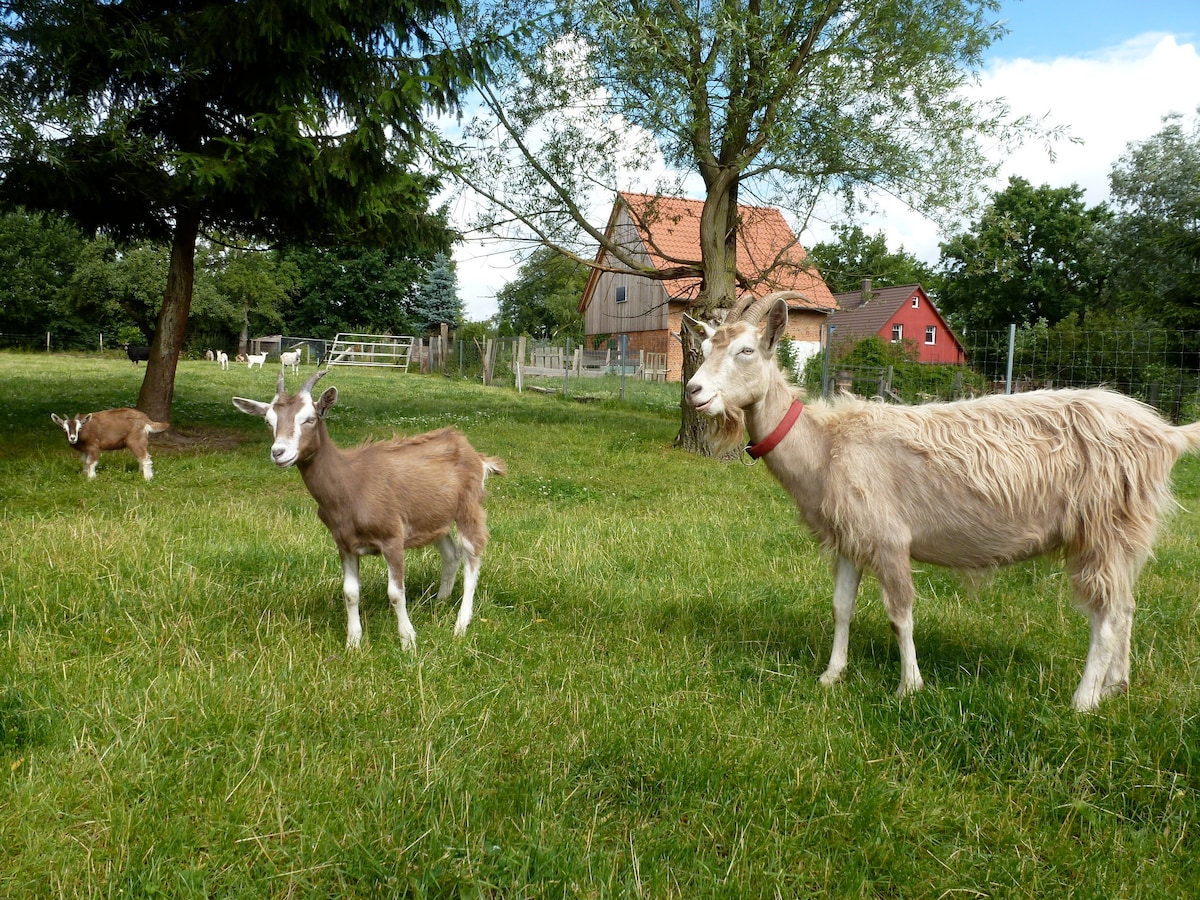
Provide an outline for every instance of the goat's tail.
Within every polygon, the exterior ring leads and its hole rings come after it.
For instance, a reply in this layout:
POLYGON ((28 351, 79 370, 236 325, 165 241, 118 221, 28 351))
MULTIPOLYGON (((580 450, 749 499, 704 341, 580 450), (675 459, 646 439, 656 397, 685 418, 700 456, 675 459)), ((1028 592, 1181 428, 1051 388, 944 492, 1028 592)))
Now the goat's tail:
POLYGON ((507 467, 505 461, 499 457, 487 456, 482 457, 483 465, 483 477, 485 482, 488 474, 493 474, 503 476, 507 474, 507 467))
POLYGON ((1200 421, 1186 425, 1177 427, 1176 431, 1184 438, 1184 443, 1183 452, 1188 453, 1200 452, 1200 421))
POLYGON ((156 433, 161 433, 167 431, 171 427, 169 422, 160 422, 148 421, 145 427, 145 431, 147 434, 156 433))

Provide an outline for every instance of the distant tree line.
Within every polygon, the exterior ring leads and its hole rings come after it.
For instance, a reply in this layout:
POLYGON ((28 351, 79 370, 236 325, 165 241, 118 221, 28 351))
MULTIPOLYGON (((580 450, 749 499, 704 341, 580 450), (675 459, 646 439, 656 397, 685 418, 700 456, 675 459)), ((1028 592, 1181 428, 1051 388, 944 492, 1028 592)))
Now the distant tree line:
MULTIPOLYGON (((332 250, 309 247, 270 249, 249 247, 233 238, 202 239, 197 248, 194 293, 185 349, 194 353, 209 348, 244 349, 248 338, 271 333, 330 338, 340 331, 421 335, 445 323, 456 329, 464 316, 453 260, 442 252, 419 256, 378 248, 332 250)), ((143 241, 118 245, 105 235, 89 234, 63 216, 17 210, 0 216, 0 333, 30 335, 53 331, 56 346, 93 348, 103 333, 106 344, 148 343, 155 329, 171 254, 166 243, 143 241)))

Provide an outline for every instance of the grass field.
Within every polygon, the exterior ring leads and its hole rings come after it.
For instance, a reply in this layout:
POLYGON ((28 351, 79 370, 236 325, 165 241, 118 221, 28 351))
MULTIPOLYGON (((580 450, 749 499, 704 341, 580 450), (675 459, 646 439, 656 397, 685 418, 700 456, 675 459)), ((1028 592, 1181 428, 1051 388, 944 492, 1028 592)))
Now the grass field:
POLYGON ((143 375, 126 361, 0 354, 0 897, 929 897, 1192 897, 1200 878, 1200 637, 1195 614, 1200 553, 1200 459, 1181 462, 1175 484, 1184 509, 1168 523, 1140 584, 1132 690, 1085 717, 1069 710, 1088 636, 1053 562, 1016 566, 971 592, 941 570, 918 571, 917 642, 927 690, 899 701, 897 650, 871 580, 852 631, 848 682, 828 691, 817 684, 831 641, 829 570, 766 469, 704 460, 673 450, 678 386, 640 388, 625 402, 582 403, 434 377, 339 369, 323 381, 341 390, 329 427, 340 444, 456 423, 481 451, 506 458, 510 475, 488 481, 491 539, 470 634, 453 640, 454 606, 433 599, 441 563, 432 549, 411 554, 407 581, 418 650, 401 651, 379 559, 363 561, 364 648, 347 654, 338 558, 297 473, 270 465, 267 427, 231 407, 231 395, 270 399, 276 372, 185 361, 178 371, 174 423, 183 440, 153 440, 156 479, 146 484, 128 453, 105 454, 91 483, 48 416, 133 404, 143 375))

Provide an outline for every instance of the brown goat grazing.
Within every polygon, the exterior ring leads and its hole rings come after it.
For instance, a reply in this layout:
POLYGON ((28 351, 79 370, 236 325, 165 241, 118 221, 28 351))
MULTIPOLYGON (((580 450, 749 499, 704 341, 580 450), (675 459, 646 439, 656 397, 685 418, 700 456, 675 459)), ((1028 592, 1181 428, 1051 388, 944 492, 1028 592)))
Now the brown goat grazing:
POLYGON ((171 423, 153 421, 139 410, 128 408, 118 408, 76 416, 73 420, 51 414, 51 418, 65 433, 70 444, 78 450, 88 479, 94 478, 100 452, 127 448, 140 463, 144 478, 148 481, 153 477, 152 461, 148 451, 149 434, 166 431, 171 423))
POLYGON ((703 334, 703 362, 685 390, 694 409, 720 420, 721 445, 730 449, 750 434, 749 455, 761 458, 798 505, 805 521, 835 560, 833 648, 822 684, 838 682, 846 665, 850 623, 863 570, 876 575, 900 649, 900 695, 923 687, 913 639, 911 559, 963 570, 980 570, 1049 553, 1062 553, 1079 609, 1090 618, 1091 637, 1084 671, 1072 702, 1076 710, 1091 710, 1104 696, 1128 689, 1134 583, 1151 552, 1159 519, 1172 502, 1169 483, 1173 465, 1182 454, 1200 450, 1200 423, 1176 428, 1140 402, 1104 389, 1045 391, 903 408, 851 398, 802 405, 775 362, 775 348, 788 322, 785 298, 775 294, 739 308, 718 329, 694 323, 703 334))
POLYGON ((327 432, 324 415, 337 400, 337 388, 330 387, 314 400, 311 387, 329 370, 320 370, 308 378, 295 396, 286 394, 283 370, 278 377, 276 396, 268 403, 233 397, 234 406, 248 414, 263 417, 273 431, 272 460, 280 467, 296 466, 318 506, 318 515, 332 535, 342 560, 348 647, 357 647, 361 641, 359 556, 382 553, 388 568, 388 595, 396 613, 402 647, 414 649, 417 636, 407 613, 404 581, 405 549, 436 543, 444 561, 438 599, 451 595, 460 563, 465 559, 463 596, 454 630, 456 637, 465 634, 473 614, 473 599, 484 550, 489 536, 482 502, 486 475, 507 473, 503 459, 480 455, 457 429, 446 428, 418 436, 364 444, 349 450, 338 449, 327 432))

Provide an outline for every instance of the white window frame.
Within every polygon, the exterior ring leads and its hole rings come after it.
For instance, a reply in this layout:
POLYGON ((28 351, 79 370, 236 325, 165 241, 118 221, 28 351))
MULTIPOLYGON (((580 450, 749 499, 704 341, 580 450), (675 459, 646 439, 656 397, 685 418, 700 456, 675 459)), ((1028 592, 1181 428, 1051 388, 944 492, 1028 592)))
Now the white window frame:
POLYGON ((892 325, 892 343, 899 343, 903 341, 903 323, 896 323, 892 325))
POLYGON ((925 332, 925 345, 935 345, 936 343, 937 325, 927 325, 925 332))

